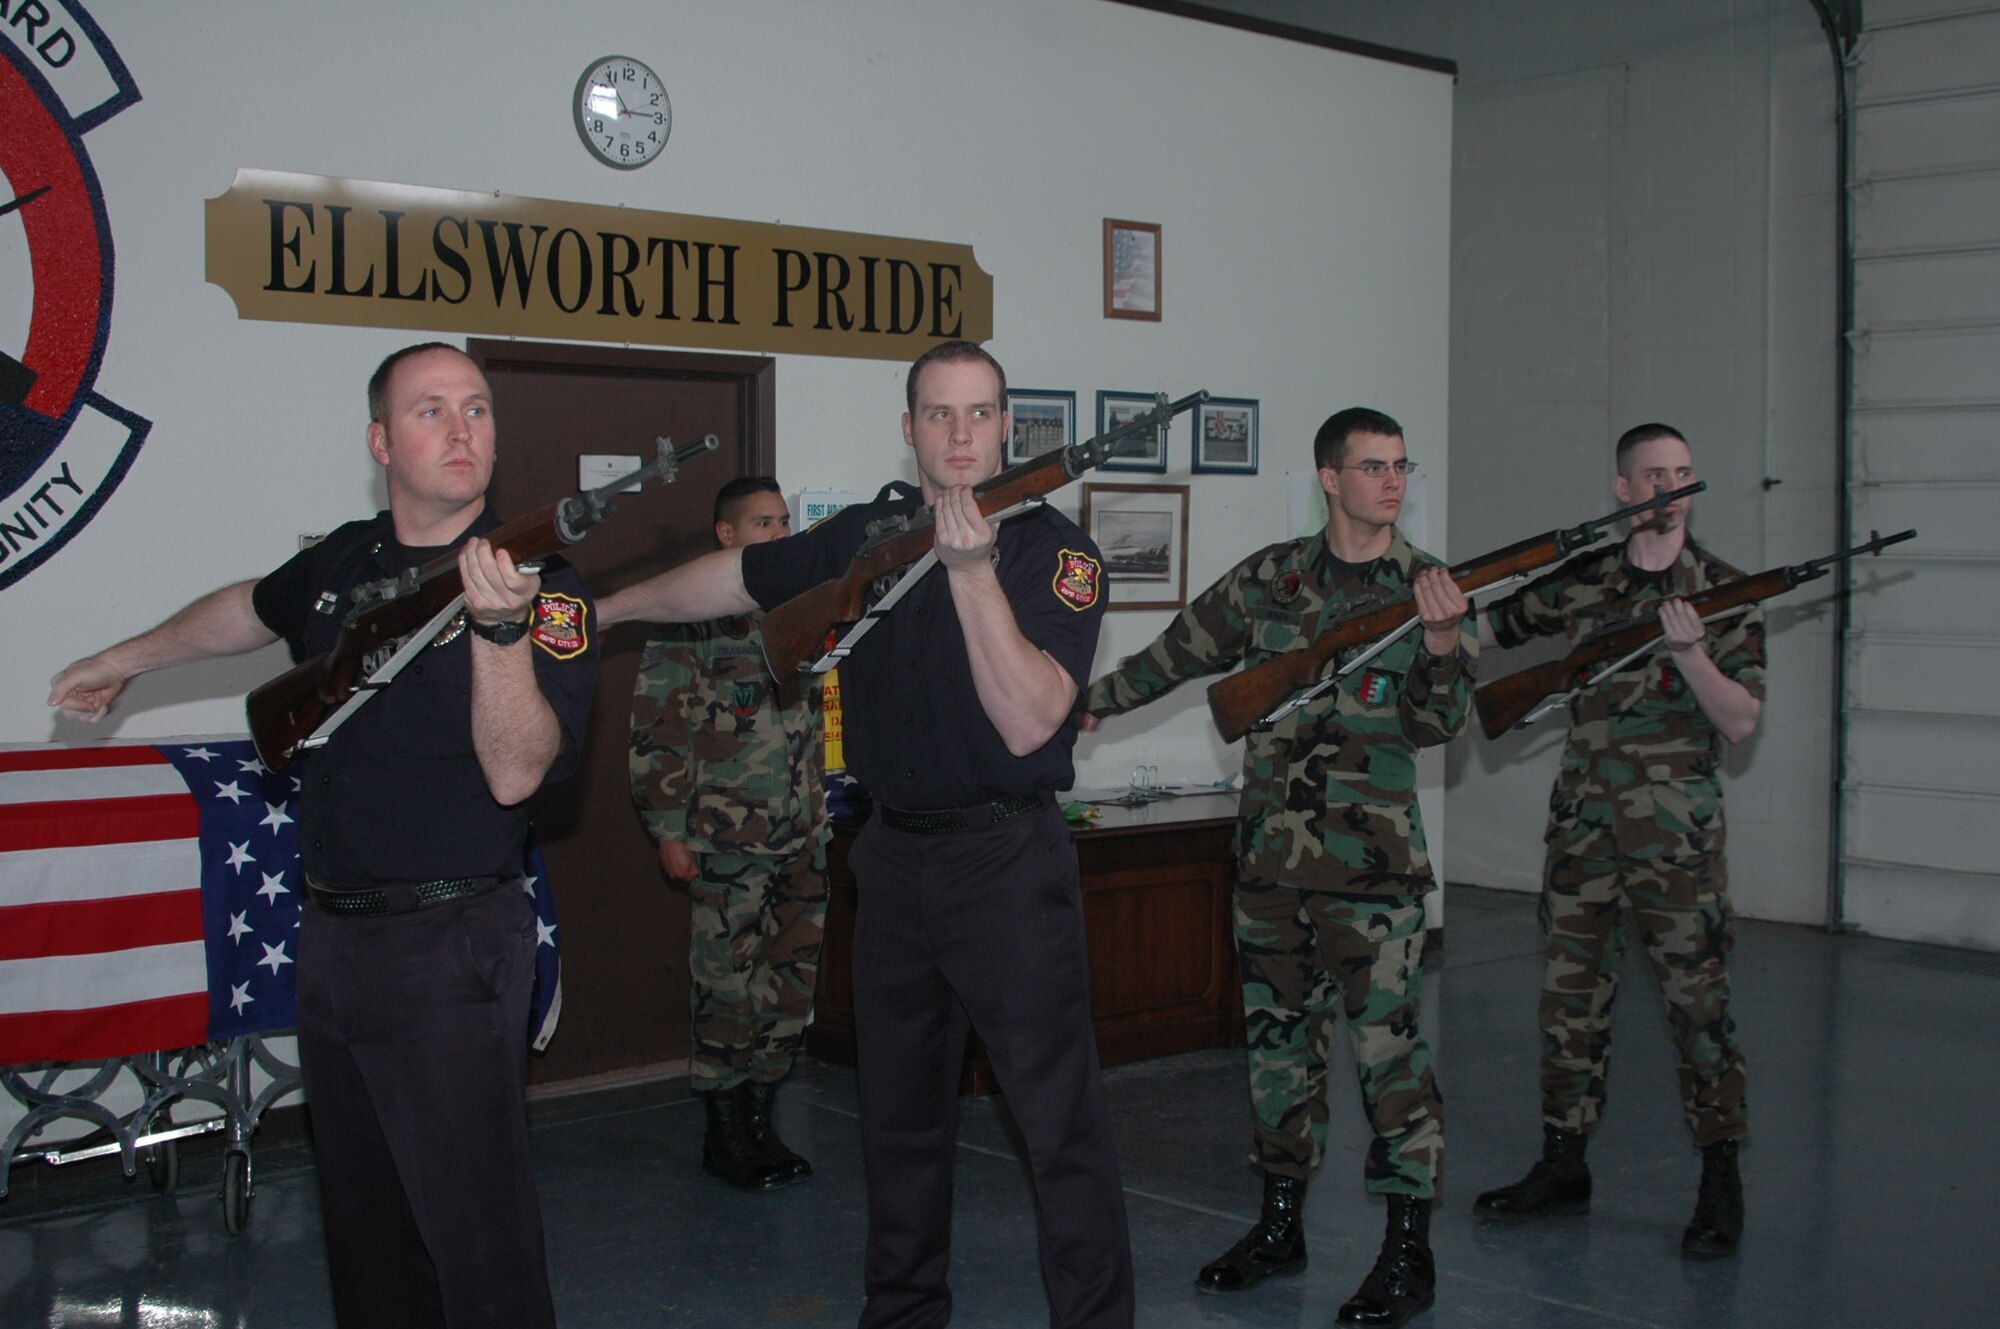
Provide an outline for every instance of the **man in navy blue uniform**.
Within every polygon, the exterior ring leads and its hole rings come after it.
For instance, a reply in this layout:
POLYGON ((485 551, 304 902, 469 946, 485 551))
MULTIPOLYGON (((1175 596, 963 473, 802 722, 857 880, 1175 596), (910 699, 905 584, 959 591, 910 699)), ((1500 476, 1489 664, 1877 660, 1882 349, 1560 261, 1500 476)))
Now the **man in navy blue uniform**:
POLYGON ((298 967, 299 1048, 318 1171, 336 1319, 343 1329, 553 1327, 540 1212, 527 1152, 526 1055, 537 929, 522 869, 529 795, 575 766, 597 669, 590 599, 573 570, 525 573, 483 537, 501 523, 484 503, 496 445, 490 391, 477 365, 453 347, 428 342, 390 355, 370 379, 368 449, 385 472, 389 510, 340 528, 260 580, 239 582, 205 596, 155 629, 67 666, 53 681, 50 702, 75 718, 99 719, 131 678, 156 668, 247 651, 283 638, 298 661, 331 648, 355 587, 456 552, 466 607, 391 683, 292 768, 301 782, 299 836, 308 900, 301 914, 298 967))
POLYGON ((977 1028, 1030 1157, 1052 1326, 1126 1329, 1133 1321, 1132 1269, 1122 1190, 1090 1022, 1089 978, 1076 854, 1054 793, 1073 784, 1074 703, 1090 672, 1104 606, 1100 554, 1080 529, 1049 507, 995 526, 980 515, 972 487, 999 472, 1008 425, 1004 371, 980 346, 960 341, 937 344, 910 367, 903 433, 915 456, 921 487, 899 484, 791 539, 717 552, 605 599, 602 620, 694 621, 775 606, 843 571, 875 520, 935 511, 937 563, 841 663, 848 766, 876 800, 849 856, 859 889, 852 969, 869 1223, 862 1329, 929 1329, 950 1321, 949 1242, 958 1086, 968 1030, 977 1028))

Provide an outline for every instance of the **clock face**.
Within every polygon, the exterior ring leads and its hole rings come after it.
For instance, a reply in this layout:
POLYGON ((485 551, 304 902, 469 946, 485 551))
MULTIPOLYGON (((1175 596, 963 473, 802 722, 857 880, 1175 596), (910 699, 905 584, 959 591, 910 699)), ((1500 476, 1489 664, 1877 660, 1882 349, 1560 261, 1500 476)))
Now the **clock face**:
POLYGON ((580 76, 573 97, 573 113, 577 131, 590 152, 605 164, 620 169, 638 169, 663 152, 671 130, 672 113, 668 95, 661 80, 646 64, 630 57, 613 55, 595 60, 580 76))

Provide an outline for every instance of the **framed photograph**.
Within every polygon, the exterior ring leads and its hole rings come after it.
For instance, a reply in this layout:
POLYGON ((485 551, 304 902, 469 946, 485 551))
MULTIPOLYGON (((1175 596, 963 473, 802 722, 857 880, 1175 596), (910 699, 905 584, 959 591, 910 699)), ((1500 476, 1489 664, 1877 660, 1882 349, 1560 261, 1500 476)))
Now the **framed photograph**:
POLYGON ((1103 223, 1104 271, 1104 317, 1161 321, 1161 225, 1106 218, 1103 223))
POLYGON ((1076 443, 1075 409, 1076 393, 1069 391, 1050 391, 1030 389, 1010 389, 1006 395, 1011 427, 1004 462, 1009 468, 1076 443))
POLYGON ((1187 558, 1189 522, 1189 487, 1185 485, 1086 483, 1082 484, 1081 524, 1098 546, 1112 592, 1109 610, 1178 609, 1186 604, 1187 558))
MULTIPOLYGON (((1101 435, 1155 408, 1158 403, 1155 395, 1101 390, 1097 393, 1097 433, 1101 435)), ((1164 473, 1167 469, 1167 445, 1170 426, 1163 426, 1155 431, 1149 444, 1143 451, 1133 452, 1106 460, 1102 465, 1102 470, 1164 473)), ((1127 440, 1126 447, 1130 448, 1135 441, 1127 440)))
POLYGON ((1197 407, 1192 468, 1194 472, 1254 474, 1258 471, 1258 402, 1253 399, 1212 398, 1197 407))

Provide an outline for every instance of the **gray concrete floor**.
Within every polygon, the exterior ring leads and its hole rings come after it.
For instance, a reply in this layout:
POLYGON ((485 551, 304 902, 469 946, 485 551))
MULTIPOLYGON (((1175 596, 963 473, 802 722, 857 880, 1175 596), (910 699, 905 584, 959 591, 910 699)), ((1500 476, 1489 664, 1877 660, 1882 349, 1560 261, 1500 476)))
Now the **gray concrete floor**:
MULTIPOLYGON (((1476 1192, 1517 1178, 1538 1148, 1533 1015, 1540 955, 1530 897, 1452 887, 1447 947, 1427 975, 1426 1012, 1449 1110, 1450 1175, 1432 1230, 1440 1267, 1439 1303, 1416 1326, 1634 1327, 2000 1325, 2000 1220, 1993 1205, 2000 1155, 1991 1105, 2000 1090, 2000 957, 1829 935, 1811 929, 1745 923, 1736 957, 1737 1015, 1749 1055, 1755 1137, 1743 1156, 1750 1228, 1737 1259, 1694 1264, 1676 1254, 1700 1170, 1679 1117, 1664 1021, 1640 956, 1629 957, 1607 1117, 1591 1148, 1597 1191, 1592 1215, 1524 1227, 1482 1226, 1469 1213, 1476 1192)), ((851 1325, 857 1313, 864 1214, 851 1073, 807 1061, 779 1101, 782 1131, 817 1167, 813 1182, 767 1195, 740 1195, 699 1173, 700 1109, 675 1081, 537 1103, 535 1143, 558 1312, 565 1327, 851 1325)), ((178 1191, 157 1196, 144 1180, 22 1190, 0 1206, 0 1325, 315 1329, 330 1325, 312 1165, 299 1147, 259 1149, 255 1200, 245 1233, 225 1236, 212 1171, 191 1164, 178 1191)), ((1240 1050, 1218 1050, 1116 1068, 1107 1074, 1127 1186, 1143 1328, 1326 1325, 1371 1264, 1383 1216, 1359 1183, 1367 1136, 1348 1068, 1336 1071, 1327 1162, 1308 1196, 1309 1271, 1229 1298, 1197 1294, 1191 1276, 1253 1219, 1259 1190, 1245 1162, 1247 1119, 1240 1050)), ((959 1327, 989 1329, 1045 1325, 1027 1181, 996 1098, 967 1101, 960 1142, 953 1278, 959 1327)))

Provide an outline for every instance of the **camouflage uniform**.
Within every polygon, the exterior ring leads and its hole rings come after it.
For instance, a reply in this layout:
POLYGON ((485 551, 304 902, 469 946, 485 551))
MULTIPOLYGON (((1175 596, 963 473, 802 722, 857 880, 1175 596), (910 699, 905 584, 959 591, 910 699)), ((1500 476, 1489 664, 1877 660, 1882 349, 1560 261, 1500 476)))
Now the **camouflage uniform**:
POLYGON ((692 1020, 691 1087, 698 1092, 729 1088, 747 1079, 768 1084, 784 1077, 797 1053, 812 1003, 828 892, 824 849, 830 834, 824 800, 823 758, 817 688, 800 697, 781 696, 764 662, 755 616, 665 627, 646 644, 635 687, 630 762, 634 802, 653 838, 685 840, 701 867, 691 885, 690 971, 692 1020))
MULTIPOLYGON (((1719 764, 1721 739, 1663 646, 1604 680, 1572 701, 1572 724, 1551 800, 1541 918, 1547 944, 1540 1022, 1544 1046, 1541 1077, 1545 1122, 1561 1130, 1586 1133, 1595 1128, 1605 1099, 1612 1012, 1623 954, 1622 908, 1629 903, 1665 998, 1679 1062, 1684 1114, 1699 1147, 1745 1135, 1744 1064, 1730 1012, 1726 958, 1735 938, 1727 887, 1719 764)), ((1684 597, 1742 574, 1689 542, 1671 568, 1652 574, 1627 564, 1622 545, 1584 553, 1484 611, 1498 643, 1509 647, 1537 635, 1566 634, 1574 643, 1600 628, 1643 615, 1663 597, 1684 597)), ((1762 611, 1711 622, 1703 648, 1724 674, 1762 699, 1765 659, 1762 611)))
MULTIPOLYGON (((1425 895, 1434 887, 1416 797, 1416 749, 1448 742, 1466 723, 1477 640, 1468 617, 1457 654, 1433 658, 1415 627, 1328 694, 1247 740, 1237 836, 1236 935, 1244 998, 1255 1137, 1252 1162, 1267 1174, 1305 1179, 1321 1160, 1327 1119, 1326 1066, 1336 1014, 1347 1016, 1365 1107, 1376 1136, 1365 1170, 1370 1191, 1430 1197, 1442 1178, 1443 1108, 1417 1022, 1425 895)), ((1320 535, 1270 546, 1243 561, 1186 607, 1154 643, 1089 688, 1084 707, 1094 715, 1116 714, 1153 700, 1185 681, 1296 649, 1363 598, 1404 590, 1416 569, 1437 564, 1396 533, 1383 557, 1361 566, 1339 564, 1320 535)))

